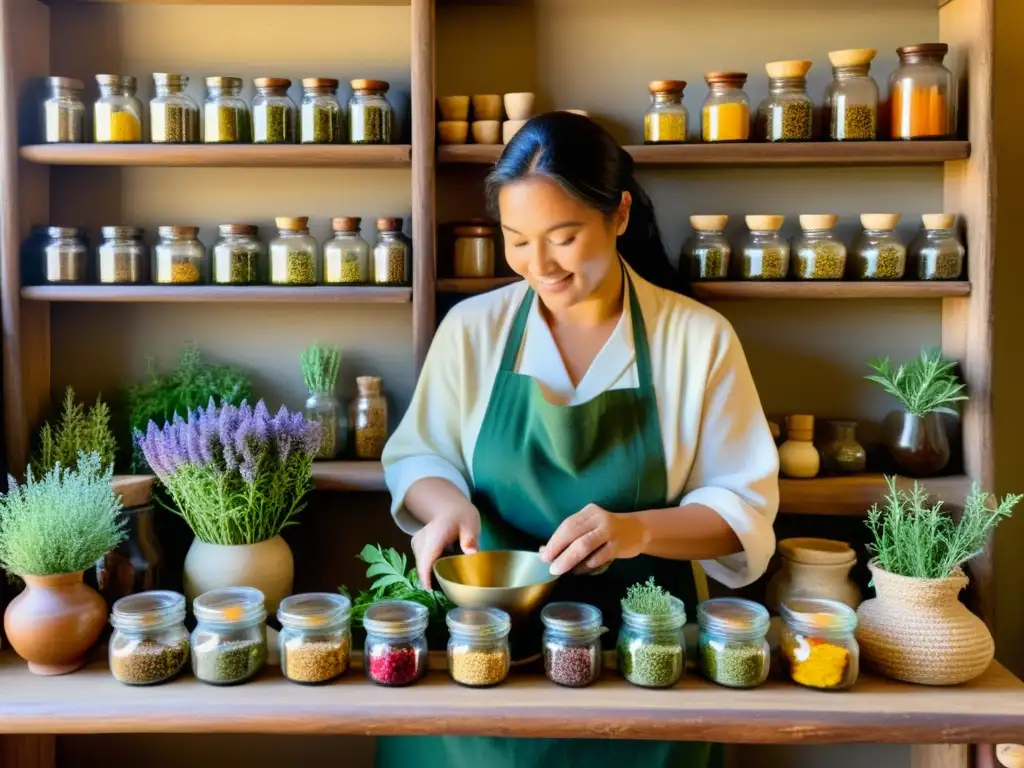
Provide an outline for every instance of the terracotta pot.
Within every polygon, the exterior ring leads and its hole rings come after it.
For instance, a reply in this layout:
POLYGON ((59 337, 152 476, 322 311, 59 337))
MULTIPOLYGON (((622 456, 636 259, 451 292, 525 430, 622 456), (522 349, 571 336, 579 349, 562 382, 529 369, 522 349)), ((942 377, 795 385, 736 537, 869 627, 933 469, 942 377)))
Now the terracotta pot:
POLYGON ((24 575, 26 589, 11 602, 4 615, 4 628, 9 642, 16 652, 27 661, 31 672, 41 675, 57 675, 69 673, 83 666, 85 654, 100 636, 107 620, 107 606, 100 593, 83 583, 83 570, 73 573, 48 576, 24 575))
POLYGON ((278 535, 271 539, 255 544, 234 546, 210 544, 194 539, 185 560, 184 569, 184 591, 190 603, 196 597, 214 588, 245 586, 256 588, 264 594, 266 609, 269 615, 276 613, 280 601, 292 592, 294 576, 294 563, 292 553, 286 542, 278 535))
POLYGON ((902 411, 889 425, 888 445, 890 454, 895 462, 904 473, 912 477, 924 477, 936 475, 946 467, 950 458, 950 446, 941 414, 935 412, 929 413, 922 417, 902 411))
POLYGON ((858 628, 856 634, 865 663, 885 676, 907 682, 930 685, 954 685, 970 681, 986 672, 994 656, 994 641, 986 625, 958 600, 959 592, 969 583, 962 571, 943 579, 920 579, 901 576, 885 572, 873 561, 870 566, 877 596, 862 603, 858 610, 858 628))
POLYGON ((856 609, 861 601, 860 589, 849 578, 850 571, 856 563, 856 552, 845 542, 824 539, 804 538, 792 538, 779 541, 778 550, 782 558, 781 568, 770 580, 767 589, 767 605, 777 614, 782 601, 794 598, 811 598, 835 600, 856 609))

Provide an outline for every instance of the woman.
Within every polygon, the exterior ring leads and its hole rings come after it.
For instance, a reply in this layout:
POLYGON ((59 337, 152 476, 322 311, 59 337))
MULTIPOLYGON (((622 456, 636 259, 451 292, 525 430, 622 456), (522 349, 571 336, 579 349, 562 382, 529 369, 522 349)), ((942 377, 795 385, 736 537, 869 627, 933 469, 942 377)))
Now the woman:
MULTIPOLYGON (((532 119, 514 137, 488 179, 488 199, 500 216, 507 261, 523 282, 461 302, 445 317, 434 339, 410 407, 383 454, 396 523, 410 535, 420 580, 429 585, 433 564, 447 546, 459 543, 463 552, 502 548, 538 548, 554 574, 593 573, 561 579, 557 588, 601 607, 613 642, 625 587, 649 576, 684 600, 692 618, 697 599, 691 569, 678 561, 699 561, 708 575, 735 588, 761 577, 775 546, 772 525, 778 506, 778 457, 743 351, 730 325, 717 313, 672 291, 677 280, 661 242, 650 202, 633 178, 632 159, 607 132, 585 117, 559 111, 532 119)), ((377 764, 469 767, 613 765, 618 759, 646 766, 706 766, 709 745, 587 740, 575 741, 445 737, 380 740, 377 764)))

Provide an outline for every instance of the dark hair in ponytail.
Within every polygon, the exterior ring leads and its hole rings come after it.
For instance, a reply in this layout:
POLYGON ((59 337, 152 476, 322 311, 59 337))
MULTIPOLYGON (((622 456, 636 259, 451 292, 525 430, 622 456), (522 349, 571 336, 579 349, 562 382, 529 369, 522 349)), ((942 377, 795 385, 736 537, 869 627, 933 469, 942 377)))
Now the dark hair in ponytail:
POLYGON ((554 180, 569 193, 584 203, 608 215, 613 214, 620 206, 623 192, 629 192, 632 200, 629 222, 625 232, 618 237, 617 247, 624 260, 644 279, 665 289, 689 294, 688 285, 670 263, 657 225, 652 202, 635 179, 633 159, 607 131, 587 117, 567 112, 552 112, 532 118, 519 130, 506 148, 487 179, 487 197, 490 208, 497 213, 497 196, 504 185, 530 175, 541 175, 554 180))

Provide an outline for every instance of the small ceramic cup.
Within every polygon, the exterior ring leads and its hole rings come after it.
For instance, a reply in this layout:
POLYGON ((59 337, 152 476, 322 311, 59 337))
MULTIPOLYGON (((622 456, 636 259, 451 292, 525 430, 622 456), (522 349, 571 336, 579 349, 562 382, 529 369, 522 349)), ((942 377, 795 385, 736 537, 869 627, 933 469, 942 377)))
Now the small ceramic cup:
POLYGON ((528 119, 532 116, 535 98, 535 94, 527 92, 520 93, 509 93, 504 95, 504 104, 506 113, 510 121, 524 121, 528 119))
POLYGON ((501 143, 501 123, 497 120, 478 120, 471 123, 471 129, 473 140, 478 144, 495 145, 501 143))
POLYGON ((470 96, 443 96, 438 98, 438 104, 441 117, 443 121, 468 121, 469 115, 470 96))
POLYGON ((473 116, 475 121, 500 121, 502 116, 502 99, 501 95, 495 94, 472 95, 472 100, 473 116))
POLYGON ((469 127, 469 123, 465 121, 442 121, 438 123, 438 132, 439 142, 446 145, 465 144, 468 137, 469 127))
POLYGON ((504 144, 508 144, 515 135, 523 126, 528 121, 524 120, 508 120, 503 123, 502 130, 502 140, 504 144))

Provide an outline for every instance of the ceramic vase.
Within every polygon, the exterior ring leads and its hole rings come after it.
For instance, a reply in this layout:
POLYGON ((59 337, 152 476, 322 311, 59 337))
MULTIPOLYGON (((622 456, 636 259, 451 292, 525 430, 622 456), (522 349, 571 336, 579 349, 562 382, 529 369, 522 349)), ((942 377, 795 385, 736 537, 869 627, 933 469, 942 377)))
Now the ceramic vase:
POLYGON ((824 539, 802 538, 792 538, 779 541, 778 550, 782 558, 781 567, 770 580, 767 589, 767 605, 774 613, 778 613, 782 602, 792 598, 814 598, 835 600, 856 609, 861 601, 860 590, 848 575, 856 562, 856 552, 845 542, 824 539))
POLYGON ((858 610, 857 639, 860 645, 862 658, 871 668, 892 679, 927 685, 955 685, 970 681, 986 671, 994 658, 994 641, 986 625, 958 600, 958 596, 969 581, 961 571, 942 579, 918 579, 893 574, 881 569, 874 560, 870 565, 877 596, 862 603, 858 610))
POLYGON ((28 662, 29 670, 38 675, 59 675, 69 673, 83 666, 85 654, 99 637, 106 623, 107 607, 101 595, 83 582, 84 570, 72 573, 46 576, 23 576, 27 588, 9 604, 4 616, 4 629, 11 647, 28 662))
POLYGON ((212 589, 236 586, 246 586, 256 588, 264 594, 267 615, 274 615, 281 600, 292 593, 294 574, 294 563, 291 550, 281 536, 276 536, 268 540, 254 544, 242 545, 223 545, 211 544, 194 539, 185 559, 184 570, 184 588, 189 604, 196 597, 212 589))
POLYGON ((926 477, 938 474, 946 467, 950 458, 950 446, 941 414, 934 412, 929 413, 922 417, 903 411, 889 424, 888 446, 890 454, 902 472, 912 477, 926 477))

